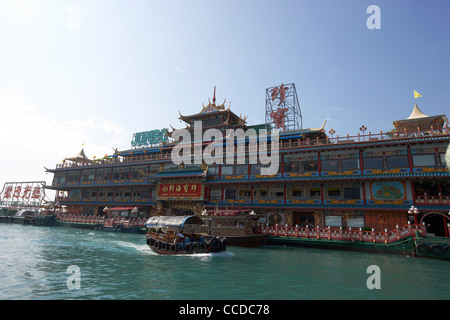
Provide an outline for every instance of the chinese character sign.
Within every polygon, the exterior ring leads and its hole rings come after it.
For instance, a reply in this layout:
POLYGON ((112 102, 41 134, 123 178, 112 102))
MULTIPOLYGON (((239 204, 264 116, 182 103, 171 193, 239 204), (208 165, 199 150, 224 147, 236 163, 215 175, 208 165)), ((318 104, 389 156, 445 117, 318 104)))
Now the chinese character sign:
POLYGON ((41 181, 35 182, 11 182, 5 183, 2 191, 0 194, 0 207, 31 207, 39 206, 42 200, 45 195, 45 182, 41 181))
POLYGON ((273 102, 278 96, 280 101, 278 105, 278 106, 282 104, 280 103, 283 103, 286 97, 286 90, 290 89, 288 88, 290 87, 285 87, 283 83, 280 87, 276 87, 271 90, 271 94, 272 100, 273 102))
POLYGON ((265 122, 266 128, 275 129, 281 128, 286 131, 302 130, 302 117, 296 89, 294 83, 289 83, 287 84, 282 84, 275 87, 266 88, 265 101, 265 122))
POLYGON ((202 187, 201 183, 161 183, 159 186, 159 198, 194 198, 198 199, 202 197, 202 187))
POLYGON ((285 121, 286 113, 288 110, 288 108, 278 108, 277 111, 272 111, 270 115, 273 120, 273 124, 274 122, 276 124, 276 128, 282 128, 285 130, 286 130, 285 125, 285 121))

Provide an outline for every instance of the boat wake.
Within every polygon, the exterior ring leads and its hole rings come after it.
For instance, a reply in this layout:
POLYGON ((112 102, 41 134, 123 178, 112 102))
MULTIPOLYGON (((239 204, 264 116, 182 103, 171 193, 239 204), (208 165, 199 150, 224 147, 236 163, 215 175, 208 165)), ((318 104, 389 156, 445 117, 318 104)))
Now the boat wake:
POLYGON ((226 257, 230 257, 234 256, 233 252, 229 251, 221 251, 223 252, 213 253, 203 253, 185 254, 176 254, 171 256, 179 256, 188 257, 199 258, 226 257))

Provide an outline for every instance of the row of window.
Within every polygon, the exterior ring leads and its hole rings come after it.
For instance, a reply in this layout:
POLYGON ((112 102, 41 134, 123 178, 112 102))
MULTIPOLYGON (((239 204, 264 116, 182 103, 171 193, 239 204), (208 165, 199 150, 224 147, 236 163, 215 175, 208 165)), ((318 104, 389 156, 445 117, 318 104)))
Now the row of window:
MULTIPOLYGON (((56 173, 53 180, 53 185, 85 183, 99 183, 112 180, 114 181, 127 180, 139 180, 143 178, 142 172, 147 173, 156 173, 160 168, 161 164, 151 164, 138 166, 94 169, 78 170, 56 173)), ((407 155, 398 155, 396 156, 384 156, 363 158, 363 163, 364 169, 378 169, 409 168, 409 163, 407 155)), ((321 171, 337 171, 356 170, 360 169, 360 159, 353 158, 349 159, 321 160, 321 171)), ((252 174, 256 175, 261 174, 261 170, 264 166, 260 164, 250 165, 250 173, 248 164, 240 165, 221 165, 221 176, 246 175, 252 174)), ((446 166, 445 154, 428 154, 412 155, 413 167, 423 167, 446 166)), ((318 160, 309 160, 307 161, 284 162, 284 173, 297 173, 318 172, 318 160)), ((219 175, 219 166, 210 166, 208 169, 208 175, 215 176, 219 175)), ((163 165, 163 170, 169 170, 178 168, 175 164, 170 162, 163 165)), ((278 171, 281 172, 281 164, 278 171)), ((192 165, 193 168, 199 165, 192 165)))
MULTIPOLYGON (((361 187, 330 187, 324 189, 324 197, 328 199, 361 199, 361 187)), ((314 188, 293 188, 287 190, 287 199, 296 199, 311 198, 315 199, 321 197, 321 189, 318 187, 314 188)), ((271 190, 263 189, 257 189, 253 190, 253 199, 284 199, 284 189, 276 188, 271 190)), ((228 188, 224 190, 224 199, 230 200, 245 199, 251 199, 251 189, 242 189, 228 188)), ((211 200, 221 200, 221 190, 212 190, 210 195, 211 200)))
POLYGON ((98 198, 129 198, 131 197, 135 199, 149 199, 152 194, 152 201, 155 197, 155 192, 150 189, 138 189, 124 188, 122 189, 117 189, 113 190, 109 189, 105 190, 99 189, 101 190, 91 189, 83 190, 82 195, 82 199, 86 200, 98 198))

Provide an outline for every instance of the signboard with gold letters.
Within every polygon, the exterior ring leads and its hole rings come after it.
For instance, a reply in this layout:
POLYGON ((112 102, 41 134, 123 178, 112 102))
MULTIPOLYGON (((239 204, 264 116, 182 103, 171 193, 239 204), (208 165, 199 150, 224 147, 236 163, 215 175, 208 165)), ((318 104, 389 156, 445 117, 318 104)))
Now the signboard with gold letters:
POLYGON ((182 199, 201 200, 202 196, 202 183, 160 183, 158 189, 158 196, 159 200, 172 199, 182 199))

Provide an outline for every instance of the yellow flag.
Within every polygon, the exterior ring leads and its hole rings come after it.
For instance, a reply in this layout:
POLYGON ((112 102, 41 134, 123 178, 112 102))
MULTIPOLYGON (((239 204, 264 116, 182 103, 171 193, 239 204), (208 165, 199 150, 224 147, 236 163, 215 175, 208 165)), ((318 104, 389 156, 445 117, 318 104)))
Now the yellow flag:
POLYGON ((414 98, 422 97, 422 95, 421 95, 416 91, 414 89, 414 98))

